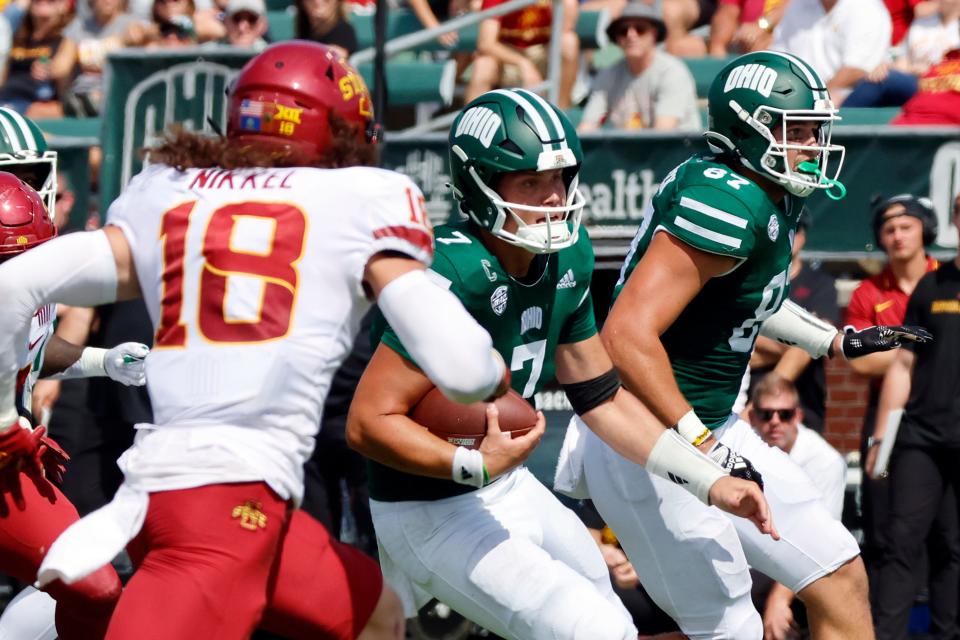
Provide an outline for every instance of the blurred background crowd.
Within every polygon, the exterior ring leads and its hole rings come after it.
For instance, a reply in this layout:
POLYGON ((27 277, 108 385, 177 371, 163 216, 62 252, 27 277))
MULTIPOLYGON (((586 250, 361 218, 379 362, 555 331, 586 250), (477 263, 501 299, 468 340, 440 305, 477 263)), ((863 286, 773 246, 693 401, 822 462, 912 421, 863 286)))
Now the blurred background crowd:
MULTIPOLYGON (((555 34, 560 42, 559 105, 569 110, 584 131, 598 128, 695 130, 702 127, 703 88, 729 56, 765 48, 787 51, 810 61, 827 83, 838 106, 897 109, 876 115, 896 124, 958 124, 960 0, 583 0, 563 0, 561 29, 555 34), (584 15, 602 14, 601 34, 584 15)), ((102 109, 104 60, 107 53, 125 48, 237 47, 257 51, 272 41, 298 37, 336 45, 348 56, 370 41, 372 0, 12 0, 4 0, 0 14, 0 102, 34 118, 96 116, 102 109)), ((455 58, 457 92, 465 101, 497 85, 535 87, 545 80, 552 33, 553 3, 541 0, 505 16, 483 19, 467 38, 455 30, 440 34, 432 58, 455 58)), ((411 15, 422 28, 434 28, 450 18, 500 5, 506 0, 389 0, 391 10, 411 15)))

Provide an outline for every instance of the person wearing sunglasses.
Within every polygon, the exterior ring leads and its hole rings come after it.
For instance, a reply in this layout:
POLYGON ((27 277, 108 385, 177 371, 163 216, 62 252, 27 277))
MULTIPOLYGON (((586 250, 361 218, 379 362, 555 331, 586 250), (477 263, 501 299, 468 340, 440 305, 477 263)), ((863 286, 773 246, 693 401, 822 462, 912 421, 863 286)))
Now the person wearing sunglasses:
POLYGON ((265 0, 230 0, 226 8, 224 23, 226 30, 226 35, 219 43, 246 48, 261 52, 268 44, 265 38, 268 27, 265 0))
POLYGON ((634 0, 627 5, 621 15, 610 23, 607 29, 608 37, 624 52, 624 58, 616 64, 601 71, 595 79, 578 128, 579 132, 588 132, 606 125, 620 129, 700 130, 701 122, 697 104, 695 83, 689 69, 680 59, 657 49, 657 44, 664 39, 666 32, 660 4, 649 5, 641 0, 634 0))
MULTIPOLYGON (((845 488, 846 464, 841 454, 815 431, 803 425, 804 412, 800 404, 797 389, 791 381, 775 373, 769 373, 755 386, 751 394, 748 415, 752 427, 766 444, 781 450, 806 473, 820 494, 820 500, 834 518, 841 519, 845 488)), ((753 571, 754 594, 760 594, 758 606, 763 616, 764 637, 778 639, 790 637, 798 628, 799 624, 793 613, 795 593, 783 585, 753 571)))

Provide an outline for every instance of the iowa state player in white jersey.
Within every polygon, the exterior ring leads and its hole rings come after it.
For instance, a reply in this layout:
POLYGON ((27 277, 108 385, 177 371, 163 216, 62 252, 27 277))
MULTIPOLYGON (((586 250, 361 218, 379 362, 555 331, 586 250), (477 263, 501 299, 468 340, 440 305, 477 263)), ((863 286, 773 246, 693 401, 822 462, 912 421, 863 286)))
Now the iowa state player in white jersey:
POLYGON ((125 544, 139 568, 122 595, 107 633, 108 639, 245 638, 258 625, 292 638, 400 638, 403 634, 402 610, 371 559, 329 537, 317 522, 292 509, 303 496, 302 466, 313 447, 322 404, 333 374, 351 346, 360 318, 374 299, 437 386, 454 399, 473 402, 505 391, 508 373, 489 338, 450 293, 432 285, 423 272, 432 257, 432 233, 418 188, 403 175, 366 166, 376 159, 369 97, 361 78, 331 50, 320 44, 295 41, 272 46, 245 65, 230 91, 226 137, 173 132, 150 153, 152 165, 135 178, 111 207, 105 230, 62 237, 0 268, 0 297, 9 303, 0 323, 0 424, 12 424, 12 356, 26 331, 30 310, 50 301, 96 304, 143 295, 156 329, 155 348, 145 362, 155 424, 140 425, 134 445, 118 461, 126 478, 112 503, 82 519, 55 542, 39 572, 40 584, 55 577, 79 578, 110 560, 125 544))

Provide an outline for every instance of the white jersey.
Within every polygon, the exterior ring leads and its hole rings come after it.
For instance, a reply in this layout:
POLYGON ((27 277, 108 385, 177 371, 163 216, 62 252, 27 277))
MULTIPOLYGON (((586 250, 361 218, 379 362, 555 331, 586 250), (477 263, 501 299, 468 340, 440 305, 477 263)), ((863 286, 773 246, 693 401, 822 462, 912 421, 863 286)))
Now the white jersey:
POLYGON ((32 405, 31 398, 32 391, 42 368, 46 344, 54 332, 56 313, 56 304, 48 304, 36 311, 32 317, 25 359, 18 363, 20 368, 17 377, 18 400, 26 410, 30 410, 32 405))
POLYGON ((149 492, 215 483, 264 480, 284 498, 301 499, 302 465, 312 451, 321 411, 333 375, 351 348, 361 318, 370 305, 361 286, 365 266, 373 254, 392 249, 429 265, 432 258, 432 234, 420 191, 410 179, 398 173, 373 168, 193 169, 181 172, 163 165, 150 167, 134 178, 110 209, 107 222, 122 229, 130 245, 145 303, 156 330, 154 347, 145 364, 155 423, 141 426, 134 447, 120 459, 129 485, 149 492))

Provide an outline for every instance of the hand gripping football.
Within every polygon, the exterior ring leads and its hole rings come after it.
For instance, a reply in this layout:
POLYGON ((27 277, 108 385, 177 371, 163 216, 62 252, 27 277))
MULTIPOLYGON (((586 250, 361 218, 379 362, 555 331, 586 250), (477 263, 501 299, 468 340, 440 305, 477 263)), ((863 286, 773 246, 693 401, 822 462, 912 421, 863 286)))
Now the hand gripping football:
MULTIPOLYGON (((414 421, 424 426, 432 433, 456 445, 472 449, 478 448, 487 432, 485 402, 477 402, 466 405, 457 403, 445 397, 438 388, 433 388, 413 409, 410 416, 414 421)), ((511 433, 514 438, 528 433, 536 424, 538 416, 532 406, 516 392, 512 389, 494 402, 499 411, 499 427, 502 432, 511 433)))

